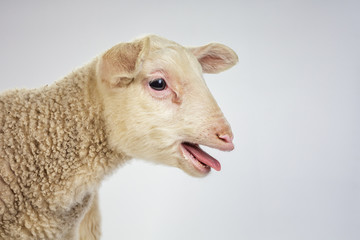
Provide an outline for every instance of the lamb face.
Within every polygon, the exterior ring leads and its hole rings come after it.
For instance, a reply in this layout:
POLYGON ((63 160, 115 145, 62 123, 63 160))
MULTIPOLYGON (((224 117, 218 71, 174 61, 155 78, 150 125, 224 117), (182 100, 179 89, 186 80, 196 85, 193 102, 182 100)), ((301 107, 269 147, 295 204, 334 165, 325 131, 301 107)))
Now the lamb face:
POLYGON ((213 168, 220 171, 220 163, 200 149, 198 145, 203 145, 229 152, 235 147, 232 142, 233 136, 231 129, 219 107, 208 89, 202 76, 203 72, 216 73, 228 69, 237 62, 237 56, 232 50, 222 44, 211 44, 197 48, 187 48, 157 36, 149 36, 130 43, 122 43, 107 51, 99 60, 97 70, 98 86, 100 94, 103 99, 105 120, 109 134, 109 143, 115 149, 131 157, 139 158, 178 167, 193 176, 204 176, 213 168))

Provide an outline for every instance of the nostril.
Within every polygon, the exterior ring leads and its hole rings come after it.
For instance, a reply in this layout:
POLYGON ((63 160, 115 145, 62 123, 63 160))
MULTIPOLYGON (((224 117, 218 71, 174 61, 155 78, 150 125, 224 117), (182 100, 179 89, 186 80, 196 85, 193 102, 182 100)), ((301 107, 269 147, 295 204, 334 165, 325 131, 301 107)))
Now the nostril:
POLYGON ((223 141, 223 143, 224 143, 226 144, 222 144, 222 150, 227 151, 232 151, 234 149, 233 138, 233 137, 227 134, 223 134, 225 135, 217 135, 219 139, 223 141))
POLYGON ((232 137, 228 136, 230 135, 224 134, 226 135, 218 135, 218 138, 222 140, 227 143, 232 143, 232 137))

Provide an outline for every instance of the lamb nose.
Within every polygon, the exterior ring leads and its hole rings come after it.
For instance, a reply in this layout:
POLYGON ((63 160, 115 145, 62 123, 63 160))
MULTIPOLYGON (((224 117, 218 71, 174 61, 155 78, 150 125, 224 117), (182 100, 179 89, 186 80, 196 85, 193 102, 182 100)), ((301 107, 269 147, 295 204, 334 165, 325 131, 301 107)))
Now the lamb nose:
POLYGON ((232 143, 232 138, 227 134, 225 135, 219 135, 218 137, 222 140, 227 143, 232 143))
POLYGON ((230 151, 234 149, 233 139, 234 138, 228 135, 229 134, 225 134, 223 135, 218 135, 218 138, 223 141, 226 145, 225 146, 225 150, 230 151))

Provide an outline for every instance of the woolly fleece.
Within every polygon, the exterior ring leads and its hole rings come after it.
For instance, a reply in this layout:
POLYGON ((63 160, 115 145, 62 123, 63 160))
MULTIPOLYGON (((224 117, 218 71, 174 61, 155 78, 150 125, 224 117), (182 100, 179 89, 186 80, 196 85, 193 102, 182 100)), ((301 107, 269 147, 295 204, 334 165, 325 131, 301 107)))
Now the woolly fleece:
MULTIPOLYGON (((174 62, 173 68, 178 67, 184 69, 177 61, 182 61, 188 74, 198 79, 197 87, 206 89, 200 95, 205 106, 212 114, 202 112, 210 121, 218 123, 216 129, 221 129, 232 138, 232 132, 202 80, 201 72, 220 72, 237 63, 237 56, 230 50, 226 49, 227 56, 222 58, 230 63, 225 63, 214 56, 217 51, 212 48, 212 58, 198 48, 188 49, 167 40, 154 36, 149 36, 126 45, 120 44, 52 85, 32 90, 13 90, 0 94, 0 239, 100 239, 100 234, 97 192, 102 179, 123 163, 133 157, 139 157, 181 168, 192 175, 206 175, 198 172, 179 152, 179 145, 184 136, 196 135, 193 129, 188 135, 178 137, 180 132, 186 132, 188 128, 195 128, 201 125, 193 126, 184 115, 183 109, 187 109, 187 100, 194 101, 194 92, 188 97, 181 93, 187 91, 179 81, 168 80, 173 90, 168 100, 147 93, 142 81, 155 71, 143 72, 154 62, 151 53, 168 45, 175 49, 172 54, 183 51, 180 55, 186 56, 187 60, 168 59, 174 62), (164 123, 180 118, 175 128, 173 123, 166 129, 159 129, 159 136, 154 137, 152 130, 141 129, 145 118, 157 118, 161 119, 171 116, 164 123), (153 109, 154 114, 147 113, 144 117, 137 117, 142 108, 138 107, 136 115, 132 113, 128 104, 134 105, 136 101, 147 109, 147 102, 154 101, 158 103, 153 109), (165 135, 170 143, 163 145, 170 149, 155 149, 146 137, 163 138, 165 135), (134 128, 130 127, 123 122, 135 122, 134 128), (213 59, 218 64, 210 64, 213 59), (215 68, 223 63, 219 70, 215 68), (163 111, 162 115, 154 113, 163 111), (200 51, 196 58, 196 51, 200 51), (174 113, 180 111, 178 115, 174 113)), ((226 145, 213 136, 213 142, 199 137, 192 137, 197 143, 221 149, 226 145)), ((210 136, 205 134, 203 138, 210 136)))

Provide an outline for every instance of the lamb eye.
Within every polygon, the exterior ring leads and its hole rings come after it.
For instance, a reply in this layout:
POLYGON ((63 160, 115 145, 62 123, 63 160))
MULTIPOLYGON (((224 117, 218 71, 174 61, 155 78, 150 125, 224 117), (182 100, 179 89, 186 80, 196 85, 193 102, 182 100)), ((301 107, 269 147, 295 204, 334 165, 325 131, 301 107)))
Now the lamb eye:
POLYGON ((157 91, 161 91, 165 89, 166 85, 166 83, 164 79, 162 78, 158 78, 160 79, 156 79, 150 82, 149 83, 150 87, 155 90, 157 91))

